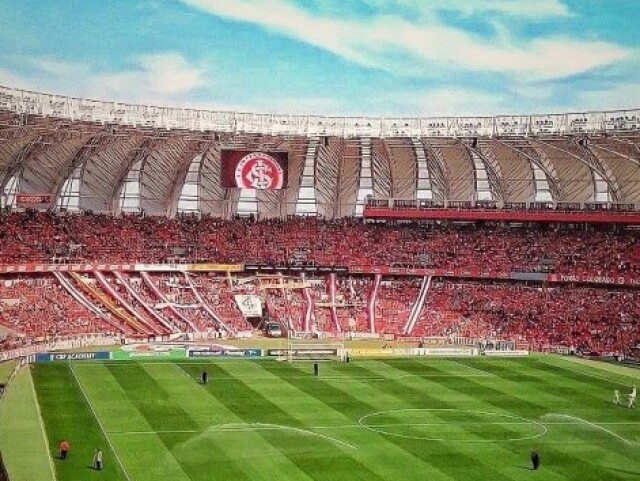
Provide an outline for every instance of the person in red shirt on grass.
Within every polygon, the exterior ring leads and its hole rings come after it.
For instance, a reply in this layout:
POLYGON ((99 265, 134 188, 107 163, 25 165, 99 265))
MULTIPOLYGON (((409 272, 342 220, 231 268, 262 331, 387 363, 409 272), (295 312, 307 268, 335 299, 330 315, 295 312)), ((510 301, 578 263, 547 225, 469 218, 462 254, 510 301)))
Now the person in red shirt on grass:
POLYGON ((67 458, 70 446, 69 442, 66 440, 62 440, 59 444, 59 457, 61 460, 65 460, 67 458))

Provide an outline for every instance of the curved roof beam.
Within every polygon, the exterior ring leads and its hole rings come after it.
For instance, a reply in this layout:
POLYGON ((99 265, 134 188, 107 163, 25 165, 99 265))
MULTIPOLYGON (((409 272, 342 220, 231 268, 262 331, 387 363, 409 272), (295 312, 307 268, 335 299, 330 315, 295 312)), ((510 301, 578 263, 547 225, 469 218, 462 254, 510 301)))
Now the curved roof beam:
MULTIPOLYGON (((459 141, 466 149, 473 161, 473 156, 476 155, 481 161, 487 174, 491 193, 494 201, 499 202, 504 202, 505 197, 504 190, 499 173, 498 174, 499 167, 493 164, 493 162, 478 149, 470 146, 460 140, 459 141)), ((477 185, 478 181, 477 176, 478 171, 475 167, 475 161, 474 163, 474 171, 476 194, 477 192, 477 185)))
MULTIPOLYGON (((551 171, 548 167, 542 160, 523 151, 498 138, 494 138, 493 140, 508 148, 517 154, 523 156, 545 173, 548 182, 551 188, 553 199, 556 200, 563 197, 559 179, 555 173, 551 171)), ((532 178, 532 183, 536 180, 532 178)))
POLYGON ((640 166, 640 160, 634 158, 621 153, 616 151, 612 149, 609 149, 600 145, 596 144, 590 144, 589 146, 590 148, 594 148, 608 152, 618 157, 622 158, 635 164, 639 166, 640 166))
MULTIPOLYGON (((602 165, 595 162, 591 162, 567 150, 557 146, 552 143, 532 138, 529 140, 559 151, 577 160, 587 166, 594 172, 596 173, 607 183, 609 191, 613 200, 616 201, 620 198, 620 190, 617 182, 611 172, 606 172, 602 165)), ((595 184, 596 180, 594 176, 592 179, 594 186, 594 193, 595 191, 595 184)))

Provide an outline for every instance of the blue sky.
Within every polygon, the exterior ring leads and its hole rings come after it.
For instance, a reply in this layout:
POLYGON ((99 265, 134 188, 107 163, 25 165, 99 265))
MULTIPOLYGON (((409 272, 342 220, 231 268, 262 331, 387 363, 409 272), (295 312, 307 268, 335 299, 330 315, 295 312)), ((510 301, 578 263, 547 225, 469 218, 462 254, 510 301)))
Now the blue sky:
POLYGON ((102 99, 242 111, 387 116, 477 115, 507 113, 528 113, 640 107, 640 0, 396 0, 0 0, 0 84, 102 99))

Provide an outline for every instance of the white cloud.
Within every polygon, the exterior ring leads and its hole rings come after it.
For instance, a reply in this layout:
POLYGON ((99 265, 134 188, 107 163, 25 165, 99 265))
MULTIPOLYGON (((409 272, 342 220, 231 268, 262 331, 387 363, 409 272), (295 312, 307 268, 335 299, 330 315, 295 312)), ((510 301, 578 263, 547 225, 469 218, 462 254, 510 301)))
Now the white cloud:
POLYGON ((574 110, 606 110, 640 108, 640 83, 620 83, 612 85, 605 89, 586 91, 579 94, 579 103, 574 110))
POLYGON ((162 93, 173 94, 190 91, 205 85, 205 69, 192 65, 181 55, 177 53, 161 53, 141 56, 139 62, 142 69, 141 73, 151 89, 156 92, 162 93))
POLYGON ((465 16, 490 14, 494 14, 536 21, 552 17, 566 17, 571 15, 568 7, 558 0, 538 0, 534 1, 528 0, 456 0, 363 0, 366 4, 375 9, 385 11, 392 11, 401 8, 427 18, 432 17, 435 12, 454 12, 465 16))
MULTIPOLYGON (((538 37, 527 41, 515 41, 503 30, 497 38, 489 39, 444 24, 434 16, 425 21, 415 22, 387 12, 360 19, 311 14, 288 0, 182 0, 187 4, 217 16, 237 21, 255 24, 329 51, 350 61, 366 66, 389 70, 402 74, 396 60, 398 56, 405 56, 407 69, 413 76, 418 69, 428 70, 436 65, 456 66, 460 69, 484 72, 496 72, 537 79, 561 78, 581 73, 621 60, 630 54, 627 49, 607 42, 561 38, 538 37)), ((454 0, 450 7, 469 13, 477 11, 527 17, 536 15, 558 16, 570 14, 563 4, 554 0, 541 0, 541 9, 537 10, 523 2, 500 1, 491 3, 466 2, 454 0)), ((418 7, 418 0, 403 2, 424 12, 446 7, 447 3, 442 0, 429 7, 418 7)))
POLYGON ((441 88, 425 91, 415 98, 415 103, 423 110, 418 114, 429 117, 438 116, 493 115, 503 113, 507 102, 503 95, 491 93, 483 91, 458 88, 441 88))
POLYGON ((131 68, 114 72, 94 70, 86 64, 53 58, 38 57, 27 61, 38 72, 34 75, 28 76, 24 75, 18 76, 4 69, 0 69, 0 83, 10 86, 101 98, 122 101, 156 103, 174 103, 183 100, 187 94, 206 85, 208 77, 206 67, 191 63, 180 54, 173 52, 162 52, 137 56, 133 59, 131 68))

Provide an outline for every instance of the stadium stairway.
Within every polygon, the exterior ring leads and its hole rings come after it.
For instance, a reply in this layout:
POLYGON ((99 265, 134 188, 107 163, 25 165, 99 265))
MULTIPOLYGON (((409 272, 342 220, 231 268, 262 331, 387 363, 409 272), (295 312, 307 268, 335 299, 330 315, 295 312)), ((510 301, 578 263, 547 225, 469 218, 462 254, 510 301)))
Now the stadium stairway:
POLYGON ((108 295, 96 286, 91 284, 88 280, 78 273, 72 272, 70 274, 76 285, 94 300, 101 304, 117 318, 121 320, 124 325, 119 327, 126 332, 136 335, 143 335, 148 336, 153 334, 150 330, 140 323, 123 308, 116 305, 108 295))
POLYGON ((336 305, 336 273, 331 273, 328 278, 329 284, 330 301, 331 305, 330 310, 332 320, 334 324, 335 329, 337 333, 341 333, 342 329, 339 320, 336 305))
POLYGON ((375 308, 378 291, 380 286, 381 278, 381 274, 376 274, 373 286, 370 293, 367 303, 367 312, 369 320, 370 332, 375 333, 376 332, 375 325, 376 318, 375 313, 375 308))
POLYGON ((71 297, 86 308, 95 315, 110 323, 111 323, 110 318, 105 312, 96 305, 81 292, 76 287, 66 276, 63 272, 53 272, 54 276, 61 286, 68 292, 71 297))
POLYGON ((221 327, 232 336, 238 334, 220 318, 215 312, 205 301, 205 300, 197 289, 195 284, 187 272, 183 272, 186 281, 190 287, 191 290, 202 307, 209 316, 221 327))
MULTIPOLYGON (((305 332, 311 332, 312 317, 313 307, 313 300, 310 291, 308 287, 303 287, 303 293, 305 301, 304 329, 305 332)), ((303 284, 305 281, 304 274, 302 274, 303 284)))
POLYGON ((181 330, 177 326, 173 325, 158 312, 155 308, 144 301, 133 288, 127 279, 119 272, 115 270, 114 275, 129 294, 145 309, 148 314, 160 324, 162 325, 167 332, 173 332, 181 330))
POLYGON ((403 334, 410 334, 413 330, 421 312, 423 307, 431 284, 432 276, 425 276, 423 279, 419 293, 419 294, 410 312, 408 320, 403 329, 403 334))
POLYGON ((148 330, 154 335, 165 335, 169 333, 168 330, 153 324, 137 311, 109 282, 101 272, 95 271, 95 277, 99 284, 106 292, 109 295, 119 304, 125 308, 139 323, 147 327, 148 330))
POLYGON ((147 272, 142 271, 140 274, 143 281, 145 285, 156 297, 160 301, 164 304, 168 306, 173 315, 189 326, 192 332, 198 332, 198 330, 192 321, 187 317, 182 314, 166 297, 161 291, 151 278, 147 272))

